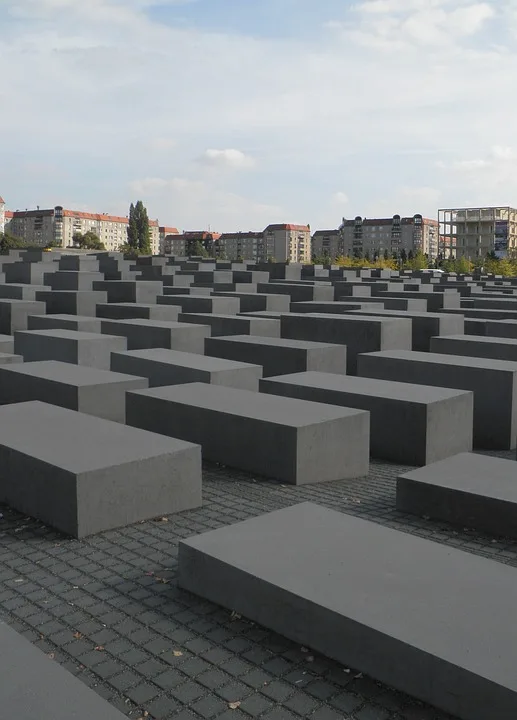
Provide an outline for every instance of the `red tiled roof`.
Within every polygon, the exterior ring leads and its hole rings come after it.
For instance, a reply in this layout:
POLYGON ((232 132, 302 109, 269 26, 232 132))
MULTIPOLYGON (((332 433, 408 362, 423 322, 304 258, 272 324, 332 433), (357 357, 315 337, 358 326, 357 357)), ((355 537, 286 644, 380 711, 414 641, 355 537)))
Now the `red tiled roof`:
POLYGON ((266 227, 266 231, 269 230, 278 230, 299 231, 309 231, 310 229, 308 225, 286 224, 271 224, 266 227))
POLYGON ((5 211, 5 218, 8 219, 12 219, 14 217, 14 213, 11 211, 5 211))
POLYGON ((158 230, 162 233, 169 234, 179 234, 179 230, 177 228, 173 227, 164 226, 160 226, 158 230))

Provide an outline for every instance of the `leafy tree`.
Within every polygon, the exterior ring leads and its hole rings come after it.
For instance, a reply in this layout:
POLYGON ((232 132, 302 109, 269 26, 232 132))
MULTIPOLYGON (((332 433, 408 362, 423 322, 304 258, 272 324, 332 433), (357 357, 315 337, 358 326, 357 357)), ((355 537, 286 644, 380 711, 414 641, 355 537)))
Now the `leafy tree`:
POLYGON ((202 257, 204 258, 209 257, 209 254, 205 247, 201 241, 198 240, 193 243, 189 249, 189 254, 198 257, 202 257))
POLYGON ((82 249, 97 250, 104 250, 106 249, 104 245, 99 238, 93 231, 89 231, 84 234, 79 233, 75 233, 73 237, 74 244, 78 245, 78 247, 82 249))
POLYGON ((428 268, 428 261, 427 257, 423 253, 419 251, 414 257, 410 259, 409 256, 411 254, 411 250, 408 255, 408 259, 411 269, 416 270, 420 270, 428 268))
POLYGON ((384 251, 384 260, 387 261, 389 260, 389 253, 387 247, 384 251))
POLYGON ((455 272, 461 274, 467 274, 473 271, 472 270, 473 264, 465 257, 463 256, 456 260, 455 265, 455 272))
POLYGON ((0 254, 8 254, 11 249, 18 249, 27 248, 28 244, 19 238, 15 236, 8 232, 3 232, 5 233, 0 233, 0 254))
POLYGON ((402 248, 400 252, 400 259, 403 264, 408 260, 408 256, 406 251, 405 248, 402 248))
POLYGON ((140 199, 135 205, 131 202, 129 214, 129 219, 127 231, 127 244, 131 249, 139 251, 142 254, 151 254, 151 237, 148 214, 146 208, 140 199))

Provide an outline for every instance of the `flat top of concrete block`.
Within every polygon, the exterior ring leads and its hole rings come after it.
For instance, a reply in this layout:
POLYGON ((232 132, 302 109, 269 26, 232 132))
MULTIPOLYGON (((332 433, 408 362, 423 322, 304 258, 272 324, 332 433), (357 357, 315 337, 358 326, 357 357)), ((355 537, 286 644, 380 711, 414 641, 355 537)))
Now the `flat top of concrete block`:
MULTIPOLYGON (((359 354, 359 357, 376 357, 390 359, 399 359, 413 362, 434 363, 438 363, 442 365, 459 366, 489 370, 496 370, 517 373, 517 362, 497 360, 490 358, 479 358, 470 356, 458 355, 451 355, 438 353, 413 351, 407 350, 388 350, 359 354)), ((477 339, 479 336, 472 336, 477 339)))
POLYGON ((71 410, 37 401, 0 406, 0 424, 2 428, 0 444, 72 473, 84 473, 115 465, 122 464, 194 447, 191 443, 153 433, 71 410))
POLYGON ((127 302, 123 303, 99 303, 98 305, 99 307, 120 308, 118 307, 127 308, 155 308, 159 307, 161 309, 167 306, 158 305, 155 303, 140 303, 127 302))
POLYGON ((483 319, 485 322, 498 324, 501 323, 507 325, 513 325, 517 324, 517 319, 499 319, 501 320, 493 319, 483 319))
POLYGON ((225 370, 229 371, 247 368, 260 367, 262 366, 197 354, 161 348, 155 348, 151 349, 137 350, 122 352, 118 352, 111 354, 120 357, 132 357, 151 362, 157 362, 167 364, 174 366, 183 366, 198 370, 209 371, 218 371, 225 370))
POLYGON ((210 300, 214 299, 216 296, 211 295, 195 294, 191 293, 186 295, 181 294, 177 295, 171 294, 173 295, 167 295, 168 298, 175 298, 179 300, 191 299, 195 299, 210 300))
MULTIPOLYGON (((105 293, 100 290, 78 290, 74 289, 58 290, 53 290, 51 289, 49 290, 38 291, 38 295, 44 296, 47 295, 53 296, 56 295, 63 295, 65 294, 70 295, 74 295, 96 297, 105 297, 105 293)), ((100 282, 105 282, 103 281, 97 281, 100 282)))
POLYGON ((404 474, 401 478, 462 492, 475 494, 489 498, 517 502, 517 463, 513 460, 509 460, 470 453, 462 453, 404 474))
POLYGON ((380 324, 399 323, 406 320, 406 318, 395 317, 371 316, 366 315, 362 316, 347 314, 333 314, 317 313, 297 314, 293 314, 293 316, 300 317, 308 317, 318 319, 332 320, 336 322, 349 323, 355 323, 359 324, 363 323, 372 324, 380 324))
POLYGON ((8 298, 0 297, 0 305, 26 305, 33 304, 31 305, 37 304, 37 301, 28 299, 20 299, 8 298))
MULTIPOLYGON (((23 356, 12 354, 14 353, 8 353, 0 352, 0 359, 6 360, 8 358, 22 357, 23 356)), ((0 367, 0 370, 4 368, 3 364, 1 369, 0 367)))
POLYGON ((309 503, 303 503, 181 541, 180 545, 189 546, 208 556, 299 597, 408 645, 516 691, 517 627, 514 621, 517 590, 517 575, 514 568, 447 546, 309 503))
POLYGON ((270 320, 277 321, 273 318, 251 317, 244 315, 229 314, 207 313, 181 313, 181 317, 188 316, 206 318, 207 320, 214 319, 225 319, 245 321, 253 321, 270 320))
POLYGON ((267 382, 273 381, 290 384, 360 395, 365 395, 382 398, 397 400, 426 405, 444 400, 471 393, 467 391, 451 389, 385 380, 360 377, 313 371, 304 372, 267 378, 267 382))
POLYGON ((192 406, 288 426, 299 427, 356 415, 365 411, 329 405, 302 400, 258 393, 251 391, 200 383, 193 383, 182 385, 167 386, 138 391, 133 394, 148 396, 192 406))
POLYGON ((37 361, 11 366, 4 366, 0 368, 0 372, 16 372, 20 375, 36 377, 78 387, 131 381, 139 378, 135 376, 96 368, 57 361, 37 361))
MULTIPOLYGON (((450 318, 452 314, 446 313, 429 312, 406 310, 390 310, 386 309, 382 310, 375 309, 375 314, 383 317, 388 316, 402 318, 407 318, 411 319, 416 318, 428 318, 435 319, 450 318)), ((361 310, 357 310, 352 313, 359 315, 365 311, 361 310)), ((453 317, 462 317, 459 313, 458 315, 453 315, 453 317)))
POLYGON ((222 341, 230 343, 234 343, 256 345, 272 346, 282 348, 289 348, 303 350, 319 349, 343 347, 342 345, 338 345, 331 343, 316 342, 312 341, 298 340, 280 338, 244 335, 234 335, 230 336, 223 336, 210 339, 216 342, 222 341))
POLYGON ((482 343, 490 345, 502 345, 517 346, 517 339, 513 338, 486 336, 455 334, 457 335, 452 335, 436 336, 441 341, 445 340, 460 341, 469 343, 482 343))
POLYGON ((0 620, 0 645, 2 649, 0 656, 0 675, 2 679, 0 686, 0 701, 3 717, 24 720, 124 720, 125 716, 69 672, 0 620))
POLYGON ((39 319, 44 318, 71 321, 83 321, 100 322, 100 318, 96 318, 91 316, 87 316, 68 314, 50 314, 48 315, 41 315, 31 316, 39 319))
POLYGON ((6 283, 5 286, 11 288, 25 288, 30 289, 34 291, 44 291, 51 290, 51 287, 46 285, 41 285, 22 283, 6 283))
POLYGON ((28 330, 23 330, 15 331, 15 337, 19 335, 28 336, 35 336, 52 337, 77 341, 101 341, 104 339, 118 337, 120 336, 112 336, 105 334, 85 332, 59 328, 54 329, 28 330))
MULTIPOLYGON (((174 321, 162 320, 150 320, 146 318, 120 319, 99 318, 103 326, 109 327, 109 324, 116 325, 147 327, 172 328, 176 329, 185 327, 188 324, 174 321)), ((160 307, 168 307, 166 306, 157 306, 160 307)))
POLYGON ((11 335, 0 334, 0 342, 10 342, 14 341, 14 337, 15 336, 11 335))

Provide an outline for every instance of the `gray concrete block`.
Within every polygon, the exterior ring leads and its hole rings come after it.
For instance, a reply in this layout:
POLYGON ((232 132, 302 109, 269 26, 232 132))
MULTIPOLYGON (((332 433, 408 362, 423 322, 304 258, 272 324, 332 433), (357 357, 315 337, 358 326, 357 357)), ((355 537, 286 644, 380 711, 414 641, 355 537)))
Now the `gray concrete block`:
POLYGON ((345 301, 321 302, 316 301, 296 302, 290 303, 290 312, 300 314, 304 313, 337 314, 344 314, 356 310, 369 310, 374 314, 377 306, 369 301, 368 297, 364 302, 345 301))
POLYGON ((418 351, 429 351, 430 347, 431 338, 435 336, 455 334, 462 334, 464 331, 464 317, 461 315, 455 315, 442 313, 422 312, 415 312, 391 310, 372 311, 370 310, 361 310, 351 313, 355 315, 376 315, 380 317, 397 317, 406 318, 411 321, 412 329, 412 349, 418 351))
MULTIPOLYGON (((93 290, 102 291, 107 292, 107 302, 120 303, 130 302, 147 304, 148 303, 155 303, 157 297, 162 291, 162 283, 158 281, 135 281, 113 280, 98 281, 93 283, 93 290)), ((106 300, 99 300, 99 302, 106 302, 106 300)))
POLYGON ((408 299, 404 297, 369 297, 366 301, 370 304, 374 304, 382 308, 389 310, 397 310, 413 312, 427 312, 427 300, 424 298, 410 298, 408 299))
POLYGON ((180 309, 178 306, 170 305, 147 304, 137 303, 106 303, 108 304, 98 304, 96 313, 98 318, 113 319, 131 319, 136 318, 169 322, 177 322, 180 309))
POLYGON ((0 352, 5 353, 14 353, 14 336, 9 334, 10 335, 0 334, 0 352))
POLYGON ((150 384, 145 376, 136 377, 132 374, 125 374, 57 361, 27 362, 19 365, 0 367, 0 405, 37 400, 121 423, 125 422, 125 395, 128 390, 146 389, 150 384))
POLYGON ((23 358, 21 355, 17 355, 10 353, 0 352, 0 365, 7 365, 19 363, 23 363, 23 358))
POLYGON ((25 362, 31 362, 47 360, 54 360, 106 370, 110 370, 110 356, 112 351, 126 351, 128 342, 123 337, 61 329, 50 329, 48 330, 19 331, 15 332, 15 353, 23 356, 25 362))
POLYGON ((234 315, 240 311, 240 298, 210 295, 201 295, 190 294, 186 295, 162 295, 157 298, 157 303, 167 305, 178 305, 183 313, 194 313, 198 314, 205 313, 213 313, 225 315, 234 315))
POLYGON ((517 576, 514 568, 450 547, 306 502, 179 542, 179 586, 292 640, 296 645, 306 647, 463 720, 513 720, 517 715, 517 685, 514 669, 517 659, 517 630, 514 623, 517 576))
POLYGON ((395 381, 466 390, 474 392, 474 447, 490 449, 514 449, 517 443, 517 363, 482 358, 457 356, 453 355, 404 351, 388 351, 359 355, 358 360, 358 376, 369 377, 395 381))
POLYGON ((208 325, 211 329, 211 336, 215 337, 222 336, 250 334, 248 335, 271 337, 280 337, 280 320, 270 318, 252 317, 248 315, 223 315, 212 313, 201 314, 189 313, 180 313, 179 320, 182 323, 198 323, 204 325, 208 325))
POLYGON ((469 528, 492 535, 517 539, 517 499, 516 464, 514 460, 508 460, 469 453, 462 453, 455 456, 400 476, 397 481, 397 492, 396 496, 397 510, 469 528))
POLYGON ((406 299, 414 298, 415 299, 427 299, 427 310, 431 312, 440 312, 446 308, 460 309, 461 296, 457 293, 423 292, 415 292, 405 291, 402 287, 401 290, 383 292, 379 292, 378 295, 381 299, 388 298, 396 298, 402 296, 406 299))
POLYGON ((228 337, 206 338, 205 343, 205 355, 248 363, 256 363, 262 366, 264 377, 310 371, 316 371, 342 374, 346 374, 346 346, 342 345, 256 336, 238 335, 228 337))
POLYGON ((482 334, 492 337, 501 337, 517 339, 517 319, 512 319, 508 320, 487 320, 483 321, 485 324, 485 332, 482 334))
POLYGON ((44 275, 44 282, 51 287, 52 290, 86 290, 91 291, 93 288, 93 282, 104 281, 104 276, 101 272, 85 271, 59 270, 59 271, 44 275))
POLYGON ((289 295, 291 302, 313 301, 330 302, 334 300, 334 288, 330 285, 319 285, 295 283, 268 282, 270 283, 259 283, 257 286, 258 293, 268 293, 289 295))
POLYGON ((57 314, 53 315, 31 315, 28 317, 27 330, 52 329, 68 329, 76 331, 88 332, 97 334, 101 332, 101 323, 100 319, 94 317, 62 314, 57 314))
POLYGON ((450 336, 431 338, 431 352, 461 356, 488 358, 513 362, 517 362, 517 339, 502 337, 472 336, 467 335, 448 335, 450 336))
POLYGON ((258 391, 259 380, 262 376, 262 367, 258 364, 243 363, 199 354, 182 352, 160 348, 144 350, 137 350, 120 353, 112 353, 111 360, 111 369, 117 372, 144 377, 148 379, 150 387, 155 387, 196 382, 202 382, 254 391, 258 391))
POLYGON ((338 344, 345 344, 347 348, 347 374, 356 374, 357 354, 382 350, 399 349, 410 349, 412 328, 410 319, 391 318, 375 316, 369 317, 359 317, 351 315, 344 316, 323 314, 288 314, 281 316, 281 337, 291 339, 306 340, 338 344))
POLYGON ((44 285, 44 275, 56 271, 60 268, 56 262, 16 262, 4 267, 7 283, 18 283, 44 285))
POLYGON ((28 315, 45 314, 45 304, 37 301, 10 299, 12 298, 2 298, 0 301, 0 334, 12 335, 15 331, 27 329, 28 315))
POLYGON ((23 300, 29 300, 33 301, 36 300, 36 292, 43 291, 48 291, 52 288, 44 285, 40 285, 17 283, 11 283, 9 284, 0 284, 0 298, 9 298, 23 300))
POLYGON ((201 463, 200 448, 189 443, 140 430, 106 420, 41 402, 26 402, 0 407, 0 465, 3 469, 0 484, 0 501, 61 531, 78 538, 152 518, 196 507, 201 504, 201 463))
POLYGON ((49 314, 60 314, 75 315, 95 317, 97 304, 107 302, 107 293, 98 291, 55 291, 37 291, 36 296, 37 300, 44 302, 46 306, 46 312, 49 314))
POLYGON ((100 261, 95 255, 64 255, 59 259, 58 263, 60 271, 98 272, 100 261))
POLYGON ((156 348, 164 348, 186 352, 203 353, 204 341, 210 334, 210 327, 206 324, 202 325, 196 323, 170 322, 155 320, 147 320, 137 318, 125 320, 117 320, 101 319, 101 333, 121 336, 127 339, 127 350, 134 350, 156 348))
POLYGON ((201 445, 204 458, 246 471, 274 478, 290 484, 304 484, 359 477, 367 474, 369 458, 369 415, 365 412, 287 398, 283 398, 213 385, 194 383, 127 393, 126 402, 126 420, 127 424, 187 440, 201 445))
POLYGON ((318 372, 307 372, 265 379, 260 381, 260 392, 370 411, 370 454, 374 457, 411 465, 425 465, 462 452, 472 450, 473 426, 473 393, 462 391, 359 377, 354 377, 318 372))
POLYGON ((0 676, 3 680, 0 684, 0 704, 4 718, 17 718, 21 720, 109 720, 124 720, 126 716, 122 714, 100 696, 45 653, 0 620, 0 676))
POLYGON ((218 296, 234 297, 240 299, 240 312, 252 312, 266 310, 288 312, 290 302, 288 297, 284 295, 279 295, 250 292, 225 292, 215 289, 213 295, 218 296))

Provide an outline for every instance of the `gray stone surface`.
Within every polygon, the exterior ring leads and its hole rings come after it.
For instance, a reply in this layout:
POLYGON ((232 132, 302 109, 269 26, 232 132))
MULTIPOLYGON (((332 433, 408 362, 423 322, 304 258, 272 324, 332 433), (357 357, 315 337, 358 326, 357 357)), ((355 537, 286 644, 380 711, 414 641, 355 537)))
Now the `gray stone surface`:
POLYGON ((474 529, 492 536, 503 536, 517 540, 517 465, 515 461, 489 457, 468 453, 462 453, 420 469, 403 474, 397 479, 397 510, 474 529))
POLYGON ((14 336, 10 334, 6 335, 2 334, 0 336, 0 352, 5 353, 14 353, 14 336))
POLYGON ((160 295, 157 299, 157 304, 172 305, 180 306, 182 313, 197 313, 195 314, 213 313, 225 315, 234 315, 240 311, 240 300, 236 297, 231 297, 208 295, 203 295, 190 294, 186 295, 160 295))
POLYGON ((358 375, 387 380, 467 390, 474 392, 474 447, 490 449, 514 449, 517 443, 517 363, 472 357, 464 357, 444 354, 403 351, 387 351, 367 354, 358 356, 358 375))
POLYGON ((256 290, 260 293, 268 293, 289 295, 291 302, 316 301, 326 302, 333 301, 334 297, 334 290, 332 286, 291 283, 272 282, 268 283, 259 283, 256 290))
POLYGON ((412 465, 426 465, 458 453, 472 450, 473 432, 473 394, 469 392, 360 377, 354 377, 318 372, 307 372, 260 380, 260 392, 370 411, 370 454, 374 457, 412 465))
POLYGON ((125 391, 144 389, 149 386, 148 378, 141 376, 136 378, 134 374, 125 374, 57 361, 43 361, 26 363, 7 367, 0 367, 0 405, 37 400, 121 423, 125 422, 125 391))
POLYGON ((98 318, 113 319, 130 319, 134 318, 172 322, 177 322, 180 308, 176 306, 170 306, 154 304, 130 303, 107 303, 97 305, 96 313, 98 318))
POLYGON ((205 354, 214 357, 224 358, 248 363, 252 362, 263 366, 263 376, 266 377, 314 370, 315 371, 342 374, 346 374, 346 346, 342 345, 278 338, 270 338, 242 335, 226 337, 210 338, 205 339, 205 354))
POLYGON ((427 299, 427 310, 431 312, 440 312, 444 309, 448 308, 455 309, 460 309, 461 296, 457 293, 452 292, 448 293, 434 292, 415 292, 405 291, 402 287, 401 290, 393 291, 379 292, 378 297, 383 298, 396 298, 402 296, 407 299, 427 299))
POLYGON ((41 302, 26 300, 20 300, 8 298, 0 298, 0 334, 13 335, 15 331, 27 329, 28 315, 45 314, 45 304, 41 302))
POLYGON ((214 291, 214 296, 222 296, 239 298, 240 304, 240 312, 251 312, 265 310, 289 312, 289 298, 284 295, 267 294, 252 292, 225 292, 217 291, 217 285, 214 291))
POLYGON ((103 273, 92 271, 59 270, 59 271, 44 275, 44 283, 50 286, 52 290, 86 290, 91 291, 93 288, 93 282, 104 281, 103 273))
POLYGON ((28 317, 27 330, 52 329, 66 329, 99 334, 101 331, 101 323, 100 319, 89 316, 85 316, 62 314, 56 314, 52 315, 31 315, 28 317))
POLYGON ((27 402, 0 407, 0 464, 3 468, 0 486, 0 501, 42 521, 69 535, 80 538, 110 529, 124 526, 150 518, 199 506, 201 502, 201 463, 200 448, 187 443, 41 402, 27 402))
POLYGON ((137 318, 128 320, 115 320, 101 319, 101 332, 109 334, 118 335, 127 338, 127 349, 132 350, 156 348, 166 348, 185 352, 202 353, 204 346, 204 339, 210 335, 210 327, 205 324, 175 322, 171 321, 147 320, 137 318))
POLYGON ((356 374, 357 354, 383 350, 400 349, 410 349, 412 328, 410 319, 378 317, 359 317, 350 315, 342 316, 323 314, 290 314, 281 316, 281 337, 291 339, 306 340, 338 344, 345 344, 347 348, 347 374, 356 374))
POLYGON ((209 326, 211 330, 211 337, 248 334, 255 336, 260 336, 278 338, 280 335, 280 319, 255 317, 247 315, 226 315, 211 313, 180 313, 179 318, 179 322, 192 323, 197 323, 209 326))
POLYGON ((369 441, 369 415, 365 412, 287 398, 281 398, 242 390, 199 383, 194 383, 127 393, 126 402, 126 424, 188 440, 201 445, 205 459, 277 479, 292 484, 315 483, 357 477, 368 473, 369 441))
POLYGON ((436 337, 431 339, 431 352, 448 354, 460 356, 475 357, 517 362, 517 339, 501 337, 473 336, 469 335, 451 335, 443 337, 436 337))
POLYGON ((397 317, 410 319, 412 326, 412 349, 416 351, 429 351, 430 347, 431 338, 435 336, 458 334, 462 334, 465 328, 463 316, 443 313, 401 311, 393 310, 387 310, 373 311, 364 309, 351 313, 355 315, 375 315, 381 317, 397 317))
POLYGON ((123 720, 125 716, 102 699, 93 691, 41 651, 36 648, 26 639, 10 628, 0 618, 0 646, 3 650, 0 654, 0 704, 4 718, 16 718, 20 720, 97 720, 123 720))
MULTIPOLYGON (((157 297, 162 291, 162 283, 157 281, 144 281, 105 280, 93 282, 93 290, 102 291, 107 293, 107 302, 120 303, 130 302, 141 303, 155 303, 157 297)), ((106 302, 106 300, 100 300, 97 302, 106 302)))
POLYGON ((23 356, 17 355, 10 353, 0 352, 0 365, 6 365, 18 363, 23 363, 23 356))
POLYGON ((517 631, 513 622, 517 579, 515 570, 473 555, 308 503, 303 504, 181 541, 179 551, 179 586, 233 611, 294 641, 356 669, 464 720, 513 720, 517 713, 517 683, 513 669, 517 659, 517 631))
POLYGON ((36 294, 36 299, 45 303, 47 314, 65 314, 95 317, 97 304, 107 302, 107 292, 84 290, 86 291, 55 291, 38 291, 36 294))
POLYGON ((112 351, 125 351, 127 347, 127 342, 125 338, 113 335, 107 335, 75 331, 63 329, 50 329, 48 330, 19 331, 15 332, 15 353, 23 356, 25 362, 30 362, 46 360, 55 360, 80 365, 84 365, 106 370, 110 370, 110 356, 112 351))
POLYGON ((24 300, 36 300, 36 292, 50 290, 51 288, 47 286, 21 283, 14 283, 4 284, 0 283, 0 298, 8 298, 24 300))
POLYGON ((111 370, 147 378, 149 382, 149 387, 155 387, 196 382, 203 382, 254 391, 258 391, 259 380, 262 376, 262 367, 258 364, 251 364, 197 354, 159 348, 144 350, 137 350, 119 353, 112 353, 111 360, 111 370))

